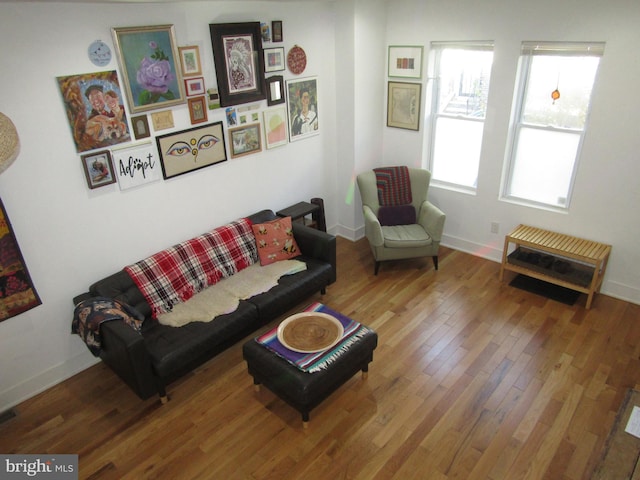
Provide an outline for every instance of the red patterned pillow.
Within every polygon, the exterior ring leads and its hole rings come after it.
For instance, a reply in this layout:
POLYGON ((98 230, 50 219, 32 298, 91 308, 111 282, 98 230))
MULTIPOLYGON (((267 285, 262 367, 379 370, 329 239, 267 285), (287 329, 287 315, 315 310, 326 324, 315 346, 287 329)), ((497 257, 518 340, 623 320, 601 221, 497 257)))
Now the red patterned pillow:
POLYGON ((267 265, 282 260, 290 259, 301 255, 300 251, 293 235, 291 217, 283 217, 265 223, 252 225, 253 230, 256 240, 257 247, 261 265, 267 265))

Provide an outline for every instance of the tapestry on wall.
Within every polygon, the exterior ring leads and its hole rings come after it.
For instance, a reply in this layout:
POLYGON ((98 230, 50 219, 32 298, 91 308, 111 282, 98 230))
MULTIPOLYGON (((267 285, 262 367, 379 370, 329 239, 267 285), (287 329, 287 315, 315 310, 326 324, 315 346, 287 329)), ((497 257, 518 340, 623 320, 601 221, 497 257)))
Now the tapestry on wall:
POLYGON ((2 201, 0 199, 0 322, 31 309, 41 304, 40 299, 34 287, 27 269, 2 201))

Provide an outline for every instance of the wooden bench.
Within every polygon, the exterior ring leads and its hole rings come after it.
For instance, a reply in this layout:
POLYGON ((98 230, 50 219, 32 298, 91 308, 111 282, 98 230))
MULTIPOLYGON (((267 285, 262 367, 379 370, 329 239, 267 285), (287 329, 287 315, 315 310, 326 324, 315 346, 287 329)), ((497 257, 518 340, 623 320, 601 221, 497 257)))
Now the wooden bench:
POLYGON ((503 281, 505 269, 587 294, 586 309, 590 308, 595 294, 601 287, 612 247, 609 245, 579 238, 525 225, 520 225, 505 237, 504 247, 500 272, 500 280, 503 281), (510 244, 514 244, 515 248, 513 252, 509 254, 510 244))

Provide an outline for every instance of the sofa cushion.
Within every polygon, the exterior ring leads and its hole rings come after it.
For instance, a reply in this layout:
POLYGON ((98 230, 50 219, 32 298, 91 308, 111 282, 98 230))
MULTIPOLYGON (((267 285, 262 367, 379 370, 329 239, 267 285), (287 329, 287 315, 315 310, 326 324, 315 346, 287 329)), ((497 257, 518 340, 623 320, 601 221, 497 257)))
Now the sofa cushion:
POLYGON ((258 253, 260 260, 260 264, 264 266, 282 260, 294 258, 302 254, 301 253, 293 234, 291 217, 282 217, 266 222, 252 225, 253 231, 255 236, 258 253))

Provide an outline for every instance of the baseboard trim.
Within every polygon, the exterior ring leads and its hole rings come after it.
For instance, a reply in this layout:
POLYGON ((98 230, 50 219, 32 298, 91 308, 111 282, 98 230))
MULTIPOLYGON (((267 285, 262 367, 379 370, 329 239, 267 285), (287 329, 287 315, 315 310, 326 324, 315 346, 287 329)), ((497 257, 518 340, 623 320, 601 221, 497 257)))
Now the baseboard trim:
POLYGON ((18 384, 0 393, 0 413, 11 409, 20 403, 39 394, 69 378, 94 365, 100 361, 100 360, 84 354, 80 354, 72 358, 18 384))

